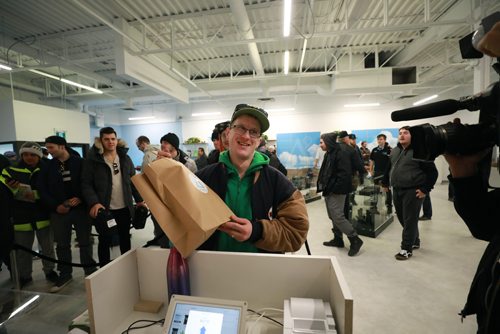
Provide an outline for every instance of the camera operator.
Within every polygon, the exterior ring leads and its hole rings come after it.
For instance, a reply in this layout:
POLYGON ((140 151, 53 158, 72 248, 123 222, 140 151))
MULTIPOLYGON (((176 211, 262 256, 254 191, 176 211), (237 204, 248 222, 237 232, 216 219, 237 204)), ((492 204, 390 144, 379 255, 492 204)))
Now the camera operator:
MULTIPOLYGON (((450 180, 454 188, 454 204, 457 212, 467 225, 473 236, 478 239, 488 241, 489 243, 480 261, 469 292, 466 304, 461 312, 462 317, 469 315, 476 314, 478 326, 478 333, 500 333, 500 212, 498 208, 500 201, 500 188, 489 192, 487 182, 480 173, 478 164, 489 150, 485 150, 471 155, 456 155, 448 154, 444 155, 450 167, 451 175, 450 180)), ((488 55, 495 57, 500 57, 500 22, 497 22, 493 27, 479 42, 478 49, 488 55)))

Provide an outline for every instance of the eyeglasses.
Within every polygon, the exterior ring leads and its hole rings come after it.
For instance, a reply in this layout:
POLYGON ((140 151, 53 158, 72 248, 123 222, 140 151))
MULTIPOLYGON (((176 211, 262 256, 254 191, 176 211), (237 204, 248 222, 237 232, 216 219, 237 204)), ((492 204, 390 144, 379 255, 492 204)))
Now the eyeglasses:
POLYGON ((254 129, 248 129, 245 127, 244 126, 235 124, 230 127, 239 135, 245 135, 248 130, 250 137, 256 139, 260 137, 261 135, 260 131, 258 131, 254 129))
POLYGON ((119 172, 119 167, 117 163, 114 163, 112 164, 113 170, 114 175, 117 175, 119 172))

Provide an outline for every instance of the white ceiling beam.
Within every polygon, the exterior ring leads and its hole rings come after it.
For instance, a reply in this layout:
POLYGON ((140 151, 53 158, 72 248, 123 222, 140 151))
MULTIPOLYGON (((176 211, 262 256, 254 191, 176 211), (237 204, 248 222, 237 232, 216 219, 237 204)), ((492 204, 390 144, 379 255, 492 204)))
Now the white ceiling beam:
MULTIPOLYGON (((462 0, 457 3, 444 14, 435 22, 430 22, 424 23, 426 29, 420 38, 416 39, 398 54, 393 58, 392 65, 407 65, 414 57, 434 43, 439 36, 447 35, 443 30, 442 26, 437 25, 440 21, 458 20, 471 25, 471 0, 462 0)), ((450 26, 448 30, 456 30, 457 26, 450 26)))
MULTIPOLYGON (((471 25, 466 19, 460 19, 458 20, 449 20, 442 22, 437 22, 425 24, 391 25, 392 26, 355 29, 345 29, 341 30, 333 29, 327 32, 316 32, 311 39, 320 38, 325 38, 346 35, 372 34, 379 33, 389 33, 407 31, 413 31, 417 32, 430 27, 443 27, 450 26, 450 29, 456 29, 456 25, 471 25)), ((176 46, 172 48, 163 48, 143 50, 134 53, 134 55, 140 55, 177 52, 208 48, 220 48, 251 44, 254 43, 258 44, 263 43, 275 43, 303 39, 303 35, 295 35, 287 37, 280 37, 258 38, 211 43, 201 43, 196 45, 184 46, 176 46)))
MULTIPOLYGON (((245 40, 253 40, 254 38, 252 27, 246 11, 245 6, 243 0, 229 0, 231 11, 233 15, 235 23, 238 27, 239 31, 245 40)), ((257 44, 252 42, 247 44, 252 64, 257 76, 264 76, 264 71, 261 59, 259 53, 258 49, 257 44)))

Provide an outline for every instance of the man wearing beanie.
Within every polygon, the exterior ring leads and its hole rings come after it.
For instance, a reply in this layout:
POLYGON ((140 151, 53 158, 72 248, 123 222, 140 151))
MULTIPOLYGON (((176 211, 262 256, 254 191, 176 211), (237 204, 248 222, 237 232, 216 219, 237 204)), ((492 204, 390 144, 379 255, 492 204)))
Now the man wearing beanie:
POLYGON ((112 231, 117 228, 118 232, 121 255, 131 249, 131 241, 130 230, 131 222, 134 212, 133 198, 135 199, 137 206, 145 206, 141 196, 131 182, 131 178, 135 173, 135 168, 131 159, 127 154, 128 149, 125 142, 118 139, 114 129, 110 127, 100 128, 100 136, 95 141, 83 165, 82 176, 82 196, 90 209, 89 213, 99 235, 98 254, 100 265, 104 266, 111 261, 110 248, 112 244, 112 231))
MULTIPOLYGON (((161 149, 158 153, 158 159, 163 158, 171 158, 181 163, 187 167, 193 173, 197 171, 197 166, 195 161, 188 157, 186 153, 179 149, 180 142, 178 136, 173 133, 168 133, 160 139, 161 149)), ((160 247, 164 248, 168 248, 169 244, 169 241, 165 234, 157 222, 153 215, 152 219, 154 226, 154 231, 155 239, 159 242, 160 247)))
MULTIPOLYGON (((56 245, 56 252, 59 260, 72 263, 71 242, 72 227, 74 227, 79 248, 80 258, 80 263, 89 266, 83 268, 85 275, 89 275, 96 270, 90 239, 91 235, 91 222, 86 211, 81 192, 81 176, 83 160, 76 152, 68 148, 65 138, 57 136, 50 136, 45 139, 45 146, 53 158, 42 168, 39 179, 40 197, 51 211, 50 219, 56 245)), ((72 265, 58 264, 59 279, 50 291, 55 292, 59 291, 72 280, 72 265)))
POLYGON ((180 142, 178 136, 173 133, 168 133, 160 139, 161 147, 161 151, 157 153, 159 158, 165 157, 174 159, 174 160, 178 161, 187 167, 193 173, 197 171, 197 167, 195 161, 191 159, 188 155, 179 148, 180 142))
MULTIPOLYGON (((36 236, 41 249, 41 254, 51 258, 55 257, 52 233, 50 228, 49 213, 39 198, 38 187, 38 179, 41 166, 42 150, 41 146, 34 142, 25 142, 21 147, 19 152, 21 157, 19 164, 15 167, 11 166, 4 169, 0 177, 0 181, 9 189, 13 198, 14 243, 32 250, 34 238, 36 236)), ((16 258, 21 288, 32 281, 32 262, 33 258, 31 254, 23 250, 16 250, 16 258)), ((54 269, 54 263, 42 259, 42 267, 47 280, 56 284, 58 276, 54 269)))
POLYGON ((269 127, 269 121, 266 112, 262 109, 243 104, 236 107, 231 120, 228 132, 228 149, 220 153, 219 162, 205 167, 197 173, 200 179, 219 195, 236 215, 231 216, 229 221, 220 226, 216 231, 199 249, 238 252, 291 252, 299 250, 306 240, 309 224, 305 202, 303 196, 281 172, 269 166, 269 157, 257 151, 261 136, 269 127))

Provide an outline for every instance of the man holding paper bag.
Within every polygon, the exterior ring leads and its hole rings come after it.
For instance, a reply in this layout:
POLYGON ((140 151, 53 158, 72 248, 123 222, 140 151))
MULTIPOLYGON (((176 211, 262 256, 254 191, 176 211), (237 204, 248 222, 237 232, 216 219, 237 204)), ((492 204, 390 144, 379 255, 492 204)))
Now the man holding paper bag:
POLYGON ((234 213, 231 220, 221 225, 217 231, 198 249, 241 252, 291 252, 299 250, 306 239, 309 225, 306 207, 303 196, 283 174, 269 165, 269 158, 256 150, 260 142, 261 134, 269 128, 269 121, 266 113, 263 109, 243 104, 236 106, 229 128, 229 147, 227 151, 221 152, 218 163, 206 167, 198 172, 197 176, 219 195, 234 213))

